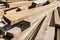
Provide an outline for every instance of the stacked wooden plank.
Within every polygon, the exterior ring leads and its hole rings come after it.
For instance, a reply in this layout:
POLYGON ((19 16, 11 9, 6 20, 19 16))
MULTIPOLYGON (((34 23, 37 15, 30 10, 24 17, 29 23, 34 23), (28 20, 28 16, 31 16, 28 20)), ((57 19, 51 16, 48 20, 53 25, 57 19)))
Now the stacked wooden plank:
POLYGON ((60 9, 58 6, 58 8, 54 10, 54 17, 55 21, 56 33, 56 40, 60 40, 60 11, 59 13, 60 9))
POLYGON ((38 7, 35 5, 39 5, 41 3, 37 4, 35 3, 37 2, 29 1, 22 1, 24 2, 19 2, 15 3, 17 2, 13 3, 9 3, 9 8, 0 9, 1 10, 0 14, 1 12, 1 19, 2 19, 0 23, 3 23, 4 25, 4 26, 0 28, 0 40, 54 40, 56 36, 57 40, 59 40, 60 35, 59 37, 60 33, 59 35, 60 31, 59 29, 58 29, 60 26, 60 20, 59 16, 60 18, 59 14, 60 15, 59 13, 60 9, 59 11, 60 3, 59 5, 60 1, 56 1, 49 3, 51 4, 46 5, 43 3, 42 5, 44 4, 44 6, 40 6, 38 7), (28 8, 31 7, 32 7, 31 9, 28 8), (56 31, 54 30, 57 29, 56 31), (33 8, 32 6, 34 6, 33 8), (58 28, 56 28, 57 26, 58 28))

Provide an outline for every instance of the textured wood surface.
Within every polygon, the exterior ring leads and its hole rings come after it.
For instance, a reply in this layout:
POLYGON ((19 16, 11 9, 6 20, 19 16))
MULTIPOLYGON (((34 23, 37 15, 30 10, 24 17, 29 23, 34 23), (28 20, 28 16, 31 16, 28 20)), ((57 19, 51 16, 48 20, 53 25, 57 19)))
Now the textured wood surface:
POLYGON ((17 13, 12 13, 12 16, 11 13, 4 15, 4 17, 11 21, 11 24, 14 24, 14 21, 16 23, 16 21, 21 19, 22 20, 23 18, 26 18, 30 16, 36 15, 39 14, 40 11, 47 9, 48 10, 48 9, 51 10, 51 9, 54 10, 57 7, 59 6, 58 4, 59 4, 59 2, 56 2, 56 1, 48 5, 47 5, 47 7, 46 6, 44 6, 44 9, 42 9, 43 7, 39 7, 34 9, 26 10, 25 11, 22 11, 17 13), (41 10, 39 10, 40 8, 41 10), (34 12, 34 10, 36 11, 34 12), (26 13, 26 12, 28 12, 26 13), (15 15, 13 16, 13 15, 15 15), (22 16, 22 15, 24 15, 22 16), (16 17, 16 16, 18 16, 16 17), (53 9, 52 8, 53 8, 53 9), (28 13, 28 14, 27 14, 28 13), (15 18, 15 19, 14 18, 15 18))
POLYGON ((59 25, 58 26, 60 25, 60 20, 59 16, 58 9, 56 9, 55 8, 54 13, 55 25, 59 25))

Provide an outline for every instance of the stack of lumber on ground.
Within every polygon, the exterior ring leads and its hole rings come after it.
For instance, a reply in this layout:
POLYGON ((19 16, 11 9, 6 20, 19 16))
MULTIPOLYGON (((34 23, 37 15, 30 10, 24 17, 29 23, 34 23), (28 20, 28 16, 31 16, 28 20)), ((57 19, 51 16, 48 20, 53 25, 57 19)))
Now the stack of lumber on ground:
POLYGON ((36 1, 24 1, 20 2, 8 3, 9 7, 10 8, 6 8, 0 9, 0 12, 2 15, 7 13, 12 12, 12 13, 15 12, 24 10, 29 9, 29 7, 33 8, 38 7, 39 4, 39 7, 43 5, 45 2, 43 3, 39 2, 41 3, 36 3, 36 1))
MULTIPOLYGON (((59 27, 60 26, 59 12, 58 9, 60 9, 58 8, 60 5, 59 3, 60 3, 60 1, 55 1, 47 5, 44 6, 41 6, 41 7, 36 7, 32 9, 26 9, 26 10, 19 11, 18 12, 16 11, 17 8, 7 11, 6 14, 4 14, 2 19, 7 23, 3 28, 0 29, 1 30, 0 36, 1 38, 0 39, 3 39, 3 40, 10 40, 11 39, 11 40, 54 40, 54 37, 55 37, 55 27, 59 27), (3 34, 1 34, 3 32, 3 34)), ((59 30, 57 30, 57 35, 56 35, 57 36, 57 40, 59 40, 59 30)), ((17 7, 21 8, 19 6, 19 3, 17 7)), ((5 9, 1 9, 1 10, 5 10, 5 9)), ((27 6, 28 4, 26 4, 27 6)), ((23 6, 25 7, 24 5, 23 6)), ((30 3, 29 4, 30 4, 30 3)), ((12 4, 13 5, 13 4, 12 4)), ((22 6, 22 5, 21 5, 22 6)), ((12 6, 13 7, 13 6, 12 6)), ((15 6, 14 6, 15 7, 15 6)), ((3 12, 4 13, 4 12, 3 12)))

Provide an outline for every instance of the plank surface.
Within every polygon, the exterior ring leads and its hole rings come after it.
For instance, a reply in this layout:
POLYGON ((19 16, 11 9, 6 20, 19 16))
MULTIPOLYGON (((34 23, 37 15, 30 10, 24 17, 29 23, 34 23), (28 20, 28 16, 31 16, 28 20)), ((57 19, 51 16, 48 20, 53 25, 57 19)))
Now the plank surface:
POLYGON ((14 2, 25 1, 29 1, 27 0, 7 0, 7 2, 14 2))
POLYGON ((47 17, 46 18, 42 24, 40 30, 39 30, 35 39, 36 40, 42 40, 45 32, 48 26, 46 26, 50 23, 49 22, 51 19, 52 12, 51 11, 47 13, 47 17))
POLYGON ((60 28, 57 28, 57 37, 56 35, 57 39, 58 40, 60 40, 60 28))
MULTIPOLYGON (((46 15, 45 14, 40 14, 40 15, 38 15, 38 16, 36 15, 36 16, 33 16, 25 19, 23 20, 30 22, 31 24, 30 25, 33 25, 37 20, 40 20, 40 18, 42 18, 43 17, 44 18, 46 15)), ((15 35, 19 35, 17 33, 19 33, 19 32, 16 31, 17 28, 13 28, 7 31, 9 35, 10 36, 14 35, 14 38, 12 39, 13 40, 21 36, 16 37, 15 35), (14 33, 16 31, 16 34, 14 33), (15 30, 14 29, 15 29, 15 30), (14 31, 13 30, 14 30, 14 31), (11 35, 10 34, 11 34, 11 35)), ((18 27, 18 29, 20 29, 19 31, 21 31, 20 33, 21 33, 28 28, 24 29, 26 26, 23 27, 23 26, 21 27, 22 26, 18 27), (21 29, 21 28, 23 28, 21 29), (22 30, 23 30, 23 31, 22 30)), ((28 29, 31 28, 29 27, 28 29)), ((20 25, 20 24, 19 24, 20 25)), ((17 39, 18 40, 18 39, 17 39)))
POLYGON ((4 13, 1 9, 0 11, 0 18, 2 18, 4 14, 4 13))
POLYGON ((55 25, 60 25, 60 20, 59 16, 58 9, 56 9, 55 8, 54 13, 55 25))
POLYGON ((31 5, 32 3, 32 1, 20 1, 22 2, 17 2, 9 3, 9 8, 18 7, 24 5, 31 5))
POLYGON ((46 31, 45 35, 42 37, 44 37, 43 40, 54 40, 55 32, 55 27, 48 27, 48 29, 46 31))
POLYGON ((49 21, 50 22, 48 22, 46 30, 43 37, 43 40, 54 40, 55 36, 55 31, 54 22, 54 18, 52 14, 49 21))
POLYGON ((29 28, 24 31, 24 32, 22 32, 21 36, 19 37, 19 40, 28 40, 30 36, 32 35, 32 33, 34 33, 35 30, 36 30, 37 27, 37 28, 40 22, 42 21, 43 18, 45 17, 43 15, 39 18, 39 20, 36 20, 36 22, 30 26, 29 28), (33 29, 34 29, 34 30, 33 29), (33 31, 32 30, 33 30, 33 31), (25 32, 26 32, 26 33, 25 32))
POLYGON ((51 11, 54 10, 55 8, 58 7, 59 5, 58 5, 59 2, 58 1, 57 2, 56 1, 46 6, 44 6, 44 9, 42 9, 43 7, 39 7, 34 9, 26 10, 25 11, 22 11, 17 13, 12 13, 12 16, 11 13, 4 15, 5 18, 8 19, 9 21, 11 21, 11 24, 14 24, 14 21, 16 23, 17 20, 22 20, 24 18, 31 16, 39 14, 39 12, 42 12, 42 10, 48 9, 47 10, 49 9, 49 10, 51 10, 51 11), (39 10, 39 9, 41 9, 39 10), (26 12, 28 12, 26 13, 26 12), (53 8, 53 9, 52 9, 53 8), (34 11, 35 10, 35 11, 34 11), (27 14, 28 13, 28 14, 27 14), (14 16, 13 16, 14 15, 14 16), (22 16, 23 15, 23 16, 22 16), (14 18, 15 18, 15 19, 14 18))
POLYGON ((11 37, 14 37, 14 40, 18 38, 21 32, 21 29, 19 27, 16 27, 12 28, 12 29, 7 31, 7 35, 11 37))

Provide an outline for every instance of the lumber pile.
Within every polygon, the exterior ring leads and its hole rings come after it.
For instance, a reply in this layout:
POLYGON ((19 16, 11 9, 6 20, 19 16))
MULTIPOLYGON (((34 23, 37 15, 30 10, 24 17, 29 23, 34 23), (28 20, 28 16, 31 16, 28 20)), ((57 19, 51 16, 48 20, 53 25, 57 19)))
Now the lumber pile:
POLYGON ((60 3, 59 5, 60 1, 55 1, 48 3, 47 4, 48 1, 41 3, 42 2, 38 3, 37 1, 24 1, 20 2, 6 3, 9 5, 3 5, 8 7, 2 8, 0 10, 0 40, 60 40, 60 3))

